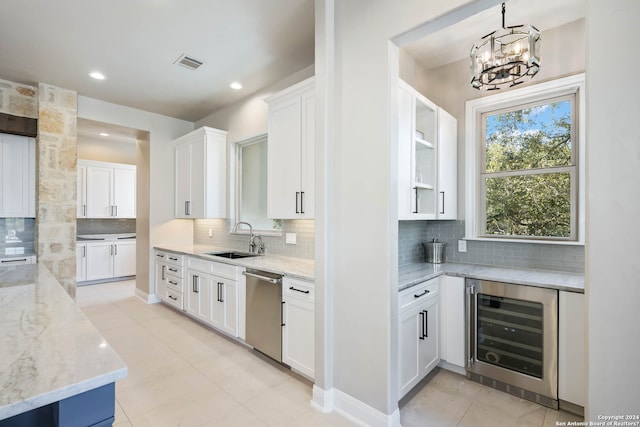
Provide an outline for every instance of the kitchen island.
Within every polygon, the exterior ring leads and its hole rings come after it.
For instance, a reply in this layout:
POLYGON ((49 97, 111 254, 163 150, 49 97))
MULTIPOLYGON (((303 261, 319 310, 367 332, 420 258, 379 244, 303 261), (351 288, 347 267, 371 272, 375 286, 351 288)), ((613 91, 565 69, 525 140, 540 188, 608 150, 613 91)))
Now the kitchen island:
POLYGON ((128 368, 43 264, 34 264, 0 268, 0 426, 54 426, 91 425, 110 426, 114 419, 115 381, 126 377, 128 368))

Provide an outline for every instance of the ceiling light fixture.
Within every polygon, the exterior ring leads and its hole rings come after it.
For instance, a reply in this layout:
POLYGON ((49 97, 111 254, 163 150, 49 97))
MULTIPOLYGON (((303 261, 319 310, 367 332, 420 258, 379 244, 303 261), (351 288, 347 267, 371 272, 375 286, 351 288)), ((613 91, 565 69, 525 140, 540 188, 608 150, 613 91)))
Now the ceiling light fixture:
POLYGON ((109 135, 108 133, 104 132, 100 132, 99 135, 104 137, 108 137, 109 135))
POLYGON ((101 73, 97 71, 96 71, 89 73, 89 76, 93 78, 93 79, 100 80, 104 80, 106 77, 101 73))
POLYGON ((532 25, 521 25, 505 27, 505 14, 506 10, 505 3, 502 3, 502 28, 487 35, 473 45, 470 53, 471 65, 471 86, 480 90, 496 90, 500 89, 499 85, 508 85, 512 87, 532 78, 539 71, 540 65, 539 49, 540 45, 540 31, 532 25))
POLYGON ((235 90, 239 90, 242 89, 243 86, 238 82, 233 82, 229 85, 230 87, 231 88, 235 90))

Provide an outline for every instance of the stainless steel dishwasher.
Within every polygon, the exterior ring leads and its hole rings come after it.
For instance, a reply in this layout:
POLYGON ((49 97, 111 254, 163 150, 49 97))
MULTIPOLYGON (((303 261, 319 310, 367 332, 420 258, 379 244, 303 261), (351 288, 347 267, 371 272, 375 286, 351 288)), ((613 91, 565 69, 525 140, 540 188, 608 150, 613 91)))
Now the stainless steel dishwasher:
POLYGON ((282 362, 282 275, 252 269, 248 269, 242 274, 246 276, 246 342, 257 350, 278 361, 282 362))

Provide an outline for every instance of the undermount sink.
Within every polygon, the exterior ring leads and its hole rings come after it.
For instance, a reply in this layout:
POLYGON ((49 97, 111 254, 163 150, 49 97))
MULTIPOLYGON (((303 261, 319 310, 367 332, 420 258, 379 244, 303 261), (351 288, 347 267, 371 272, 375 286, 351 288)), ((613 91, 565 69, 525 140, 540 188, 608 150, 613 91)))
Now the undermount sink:
POLYGON ((236 259, 259 256, 258 255, 258 254, 243 252, 231 251, 229 251, 225 252, 210 252, 205 254, 215 256, 232 259, 236 259))

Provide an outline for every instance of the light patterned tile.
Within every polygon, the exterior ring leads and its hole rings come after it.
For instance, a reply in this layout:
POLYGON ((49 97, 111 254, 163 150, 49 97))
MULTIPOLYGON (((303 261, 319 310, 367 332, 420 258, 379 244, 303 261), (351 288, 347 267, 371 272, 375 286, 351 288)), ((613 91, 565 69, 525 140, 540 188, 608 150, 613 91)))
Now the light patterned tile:
POLYGON ((562 423, 575 422, 583 422, 585 418, 563 411, 559 411, 547 408, 544 420, 543 427, 556 427, 558 422, 562 423))
POLYGON ((315 409, 309 409, 291 423, 286 426, 289 427, 348 427, 359 426, 356 424, 344 417, 334 412, 332 413, 323 413, 315 409))
POLYGON ((311 387, 304 383, 292 378, 290 378, 282 383, 263 392, 244 402, 243 405, 264 422, 271 427, 285 426, 291 423, 301 416, 310 409, 311 393, 311 387))

